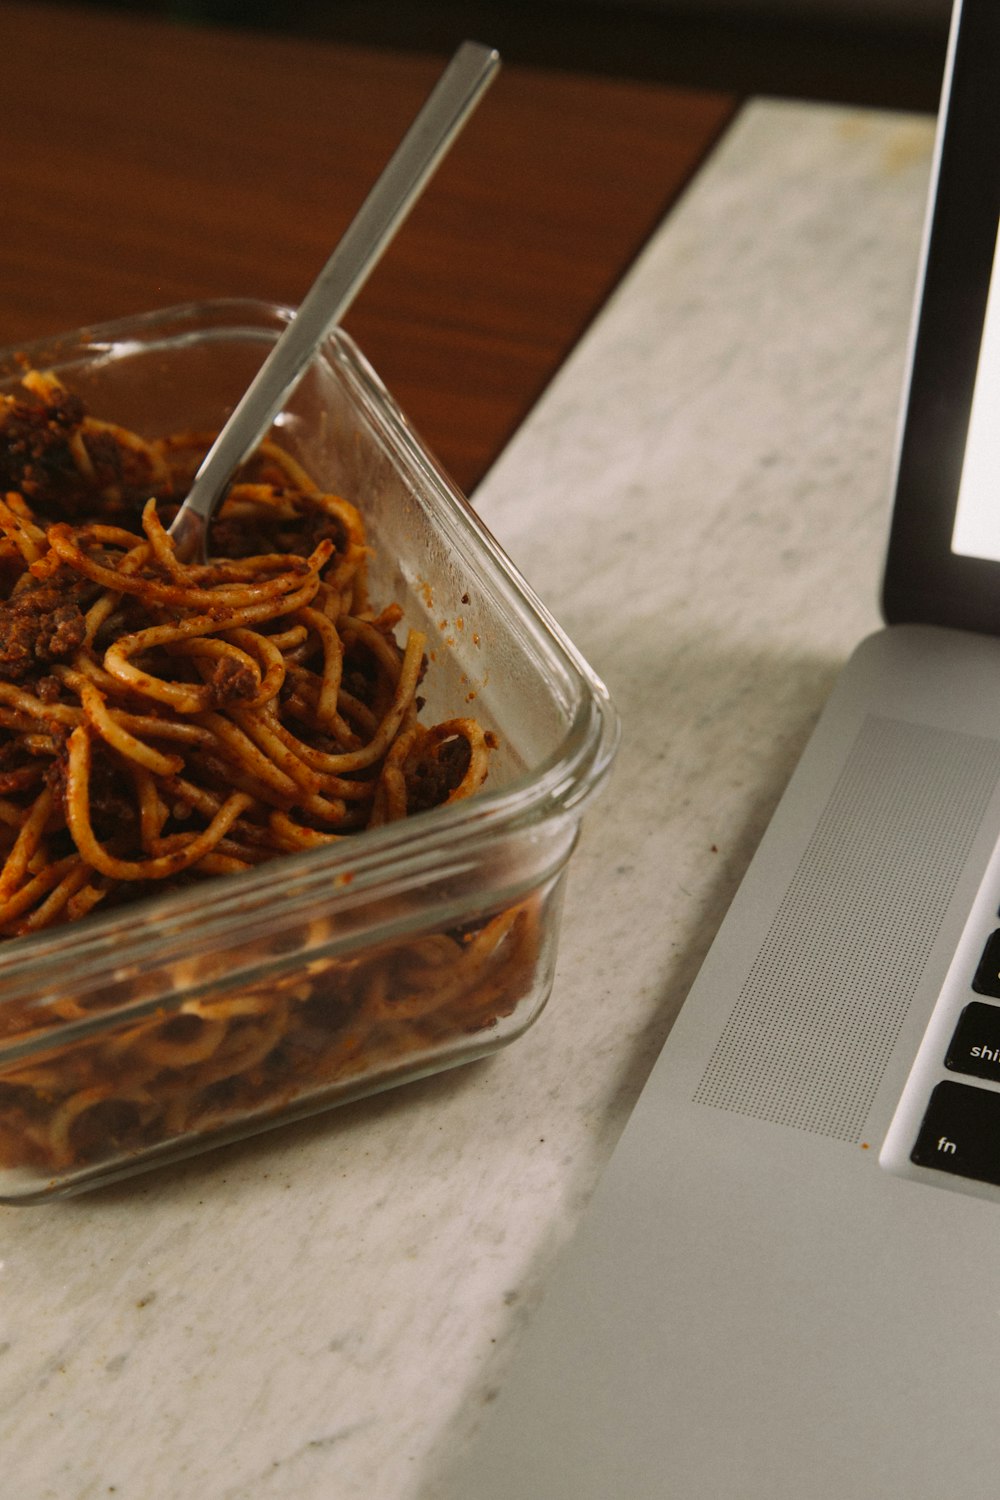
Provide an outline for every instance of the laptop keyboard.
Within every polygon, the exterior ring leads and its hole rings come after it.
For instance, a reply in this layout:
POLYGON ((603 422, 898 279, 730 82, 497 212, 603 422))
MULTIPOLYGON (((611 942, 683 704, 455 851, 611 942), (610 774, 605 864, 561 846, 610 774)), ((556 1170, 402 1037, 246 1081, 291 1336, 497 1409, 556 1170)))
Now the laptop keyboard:
MULTIPOLYGON (((909 1159, 917 1165, 1000 1186, 1000 1092, 959 1081, 944 1080, 935 1086, 909 1159)), ((1000 1085, 1000 1005, 972 1001, 963 1008, 947 1049, 943 1064, 950 1072, 1000 1085)), ((1000 1001, 1000 929, 988 939, 971 984, 974 992, 1000 1001)))

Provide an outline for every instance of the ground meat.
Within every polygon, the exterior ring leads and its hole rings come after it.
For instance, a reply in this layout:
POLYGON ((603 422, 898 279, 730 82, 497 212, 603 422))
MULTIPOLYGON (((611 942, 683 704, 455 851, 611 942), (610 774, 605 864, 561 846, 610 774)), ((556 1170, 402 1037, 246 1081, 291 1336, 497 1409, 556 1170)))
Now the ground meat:
POLYGON ((0 606, 0 680, 11 682, 22 681, 40 668, 41 664, 70 659, 84 639, 86 626, 79 604, 54 589, 41 587, 16 596, 0 606))
POLYGON ((86 447, 94 473, 94 485, 100 492, 111 486, 120 487, 125 477, 124 454, 121 446, 110 432, 91 432, 87 434, 86 447))
POLYGON ((72 656, 83 640, 86 632, 83 614, 76 603, 61 604, 50 612, 42 613, 38 618, 38 629, 35 644, 35 655, 40 661, 60 661, 72 656))
POLYGON ((84 410, 80 399, 67 394, 61 401, 48 405, 10 399, 6 401, 0 428, 0 489, 16 490, 33 499, 40 493, 48 494, 78 487, 79 475, 69 444, 69 435, 83 418, 84 410))
POLYGON ((342 669, 342 685, 347 692, 369 708, 373 707, 379 680, 378 664, 364 647, 350 645, 345 652, 342 669))
POLYGON ((64 727, 54 725, 52 729, 53 738, 57 741, 55 754, 45 767, 44 779, 58 801, 62 801, 64 797, 68 770, 67 749, 68 734, 64 727))
POLYGON ((0 395, 0 493, 13 490, 23 495, 39 518, 76 522, 99 516, 138 532, 142 506, 154 491, 147 458, 121 445, 112 432, 88 429, 85 443, 91 474, 82 473, 71 447, 71 439, 80 432, 86 413, 82 400, 66 391, 49 401, 25 400, 0 395))
POLYGON ((244 515, 228 519, 224 513, 212 524, 210 550, 213 555, 235 558, 241 558, 271 552, 281 552, 290 556, 307 557, 321 541, 328 538, 333 542, 335 554, 343 554, 348 542, 346 529, 340 519, 327 513, 319 506, 302 505, 296 517, 277 523, 265 513, 256 524, 244 515))
MULTIPOLYGON (((98 739, 94 739, 89 786, 89 813, 96 836, 101 840, 129 838, 135 828, 136 814, 132 790, 126 773, 98 739)), ((45 781, 59 801, 64 802, 67 788, 68 759, 66 742, 69 737, 62 731, 62 743, 45 770, 45 781)), ((53 737, 60 737, 59 726, 53 726, 53 737)), ((67 832, 67 853, 71 846, 67 832)))
POLYGON ((462 735, 455 735, 436 746, 436 753, 407 765, 404 773, 407 791, 407 810, 412 813, 440 806, 461 782, 467 771, 471 757, 471 747, 462 735))
POLYGON ((219 708, 246 702, 254 698, 260 684, 257 676, 250 666, 231 657, 223 657, 214 663, 208 682, 214 705, 219 708))
POLYGON ((97 775, 92 772, 89 788, 89 811, 94 830, 98 837, 104 839, 119 837, 133 828, 135 821, 135 811, 133 803, 129 799, 130 788, 118 766, 107 761, 99 766, 97 775))

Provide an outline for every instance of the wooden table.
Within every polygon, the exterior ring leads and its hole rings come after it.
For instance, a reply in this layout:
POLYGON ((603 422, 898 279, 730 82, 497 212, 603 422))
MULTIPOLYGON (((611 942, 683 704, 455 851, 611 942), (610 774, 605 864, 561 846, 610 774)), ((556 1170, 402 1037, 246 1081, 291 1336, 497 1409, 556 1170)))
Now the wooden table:
MULTIPOLYGON (((0 98, 2 102, 0 281, 0 346, 192 298, 245 295, 297 304, 435 81, 446 59, 191 27, 52 4, 0 4, 0 98)), ((475 485, 735 111, 734 97, 516 68, 505 69, 345 321, 438 458, 466 491, 475 485)))

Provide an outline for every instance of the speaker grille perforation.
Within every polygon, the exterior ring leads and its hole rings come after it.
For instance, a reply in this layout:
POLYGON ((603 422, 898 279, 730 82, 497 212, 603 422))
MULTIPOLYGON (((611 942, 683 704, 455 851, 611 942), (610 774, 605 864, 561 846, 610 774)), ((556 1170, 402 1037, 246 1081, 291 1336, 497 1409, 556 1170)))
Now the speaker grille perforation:
POLYGON ((857 1140, 987 805, 1000 777, 1000 746, 994 741, 872 716, 866 720, 693 1098, 698 1102, 845 1140, 857 1140))

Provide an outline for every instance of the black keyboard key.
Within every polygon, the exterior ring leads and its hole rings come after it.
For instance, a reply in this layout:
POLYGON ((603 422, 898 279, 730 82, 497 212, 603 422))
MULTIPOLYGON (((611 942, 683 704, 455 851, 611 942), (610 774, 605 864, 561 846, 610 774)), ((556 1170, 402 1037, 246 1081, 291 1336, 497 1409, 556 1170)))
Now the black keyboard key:
POLYGON ((911 1156, 914 1163, 1000 1186, 1000 1093, 946 1080, 935 1087, 911 1156))
POLYGON ((1000 1007, 974 1001, 964 1008, 947 1052, 944 1064, 951 1070, 987 1079, 1000 1083, 1000 1007))
POLYGON ((972 982, 972 988, 978 993, 1000 999, 1000 930, 993 932, 987 942, 972 982))

